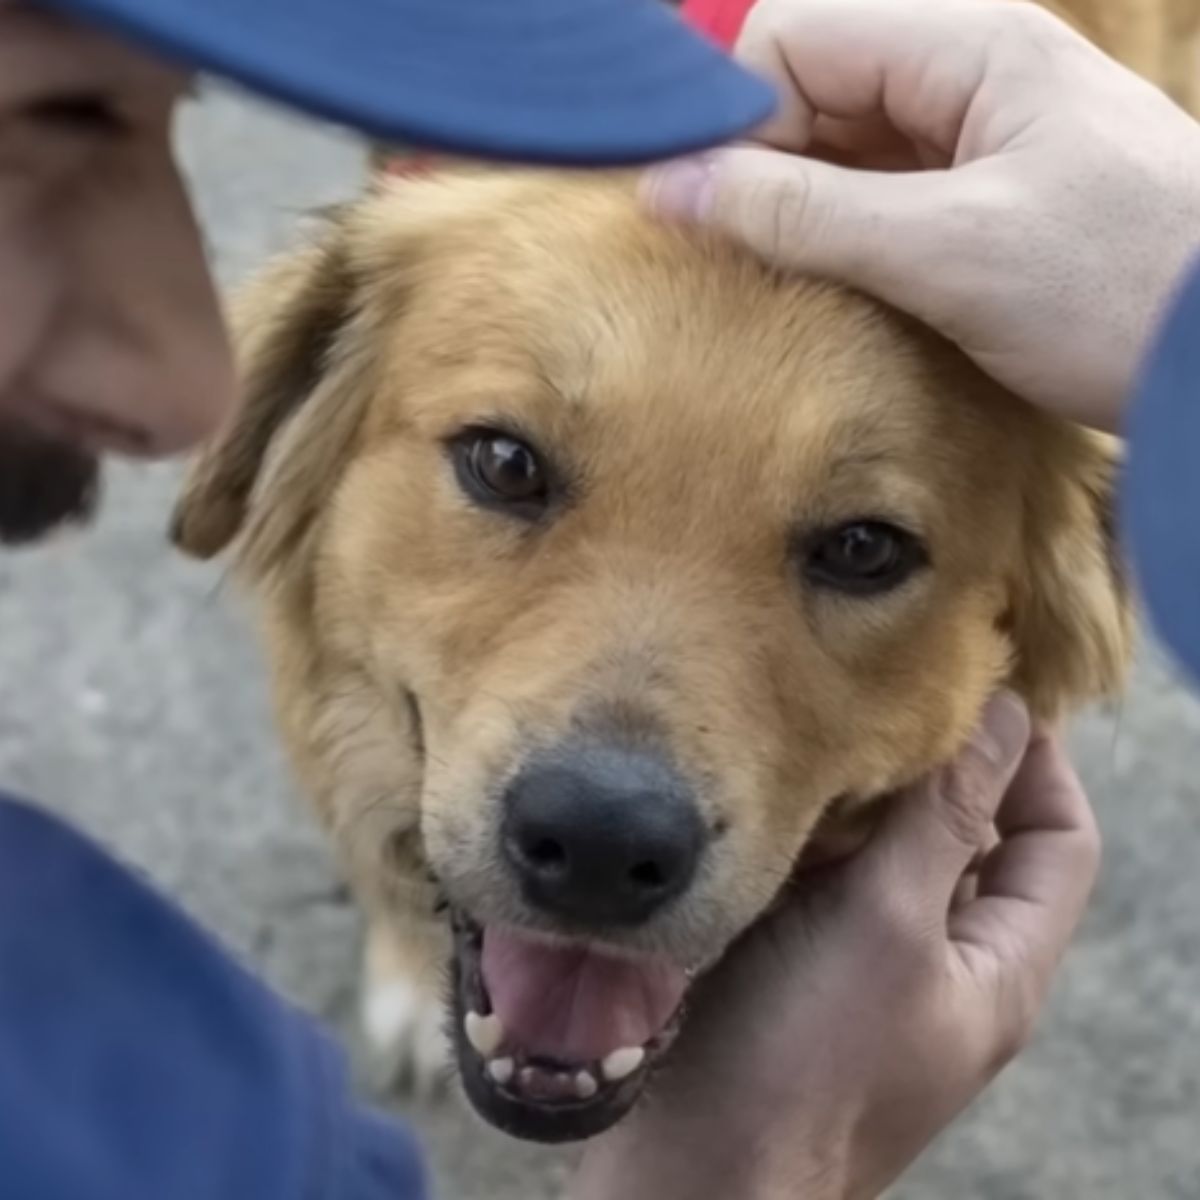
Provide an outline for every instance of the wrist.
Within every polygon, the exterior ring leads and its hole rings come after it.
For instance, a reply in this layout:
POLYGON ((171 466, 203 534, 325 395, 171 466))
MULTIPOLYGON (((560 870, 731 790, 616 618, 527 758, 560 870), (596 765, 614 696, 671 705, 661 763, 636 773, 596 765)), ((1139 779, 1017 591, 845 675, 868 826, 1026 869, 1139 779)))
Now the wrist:
POLYGON ((611 1136, 587 1147, 571 1182, 568 1200, 694 1200, 696 1196, 718 1195, 728 1200, 776 1200, 755 1166, 733 1161, 739 1156, 735 1153, 723 1158, 707 1149, 686 1146, 674 1139, 644 1149, 630 1144, 629 1138, 611 1136))
POLYGON ((636 1113, 626 1124, 586 1146, 571 1184, 567 1200, 693 1200, 700 1196, 720 1196, 727 1200, 851 1200, 843 1172, 831 1164, 821 1162, 795 1136, 772 1134, 766 1130, 739 1132, 722 1123, 708 1120, 693 1122, 661 1119, 661 1114, 643 1120, 636 1113))

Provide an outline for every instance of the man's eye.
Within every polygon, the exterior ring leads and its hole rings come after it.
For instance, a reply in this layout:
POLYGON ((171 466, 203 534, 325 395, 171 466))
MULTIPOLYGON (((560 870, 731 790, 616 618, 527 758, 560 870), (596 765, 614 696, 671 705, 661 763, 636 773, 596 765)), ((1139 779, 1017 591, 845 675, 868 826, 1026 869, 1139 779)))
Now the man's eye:
POLYGON ((84 134, 119 134, 127 131, 128 125, 109 99, 101 95, 81 94, 46 97, 33 102, 24 109, 26 116, 40 124, 51 126, 66 132, 84 134))
POLYGON ((803 549, 803 570, 811 583, 853 595, 867 596, 880 594, 899 586, 929 560, 922 542, 910 533, 887 522, 876 520, 858 520, 824 531, 807 541, 803 549))
POLYGON ((500 431, 475 429, 467 431, 452 441, 450 449, 460 485, 471 498, 489 507, 502 509, 527 518, 539 516, 549 502, 550 485, 548 471, 536 451, 524 441, 500 431))

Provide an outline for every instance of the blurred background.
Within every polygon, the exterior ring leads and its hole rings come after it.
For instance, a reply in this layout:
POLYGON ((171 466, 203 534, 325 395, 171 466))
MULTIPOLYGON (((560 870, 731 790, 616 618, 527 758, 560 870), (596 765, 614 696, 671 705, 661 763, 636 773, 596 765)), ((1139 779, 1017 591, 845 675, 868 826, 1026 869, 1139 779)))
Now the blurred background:
MULTIPOLYGON (((321 840, 290 781, 272 732, 257 650, 219 568, 190 564, 171 553, 163 532, 178 480, 177 467, 137 467, 113 470, 101 527, 87 536, 0 560, 0 781, 65 813, 158 881, 294 999, 350 1033, 355 995, 359 926, 321 840)), ((900 1200, 1045 1200, 1055 1198, 1198 1200, 1200 1191, 1200 708, 1149 650, 1121 711, 1090 715, 1072 738, 1106 836, 1106 861, 1099 889, 1033 1047, 892 1194, 900 1200)), ((181 146, 222 284, 235 283, 268 252, 281 248, 306 210, 350 195, 363 181, 364 147, 354 138, 289 118, 228 91, 207 89, 181 117, 181 146)), ((567 1161, 562 1154, 505 1141, 451 1103, 408 1112, 430 1145, 441 1196, 451 1200, 533 1200, 560 1195, 567 1161)))

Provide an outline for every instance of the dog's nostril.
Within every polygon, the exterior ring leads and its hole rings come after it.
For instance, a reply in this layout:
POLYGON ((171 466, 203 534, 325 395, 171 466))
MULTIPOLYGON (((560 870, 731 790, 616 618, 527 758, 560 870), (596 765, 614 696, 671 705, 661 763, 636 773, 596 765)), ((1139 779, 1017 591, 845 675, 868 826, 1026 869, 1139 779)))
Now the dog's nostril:
POLYGON ((543 869, 563 869, 567 863, 567 855, 565 850, 559 842, 549 838, 542 838, 527 848, 526 855, 531 863, 543 869))
POLYGON ((635 865, 630 871, 630 877, 633 882, 646 889, 655 889, 663 887, 667 882, 661 867, 656 862, 645 862, 635 865))

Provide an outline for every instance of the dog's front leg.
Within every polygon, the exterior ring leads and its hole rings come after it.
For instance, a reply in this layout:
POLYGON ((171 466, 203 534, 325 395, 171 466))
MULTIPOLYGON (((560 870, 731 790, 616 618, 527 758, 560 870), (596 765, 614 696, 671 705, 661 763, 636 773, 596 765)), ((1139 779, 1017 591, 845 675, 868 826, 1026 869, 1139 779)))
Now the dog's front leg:
POLYGON ((445 976, 450 954, 450 938, 444 924, 413 913, 409 919, 402 922, 394 917, 369 916, 363 963, 360 1011, 371 1082, 381 1092, 400 1088, 426 1099, 444 1090, 450 1077, 451 1049, 445 1030, 445 976))

